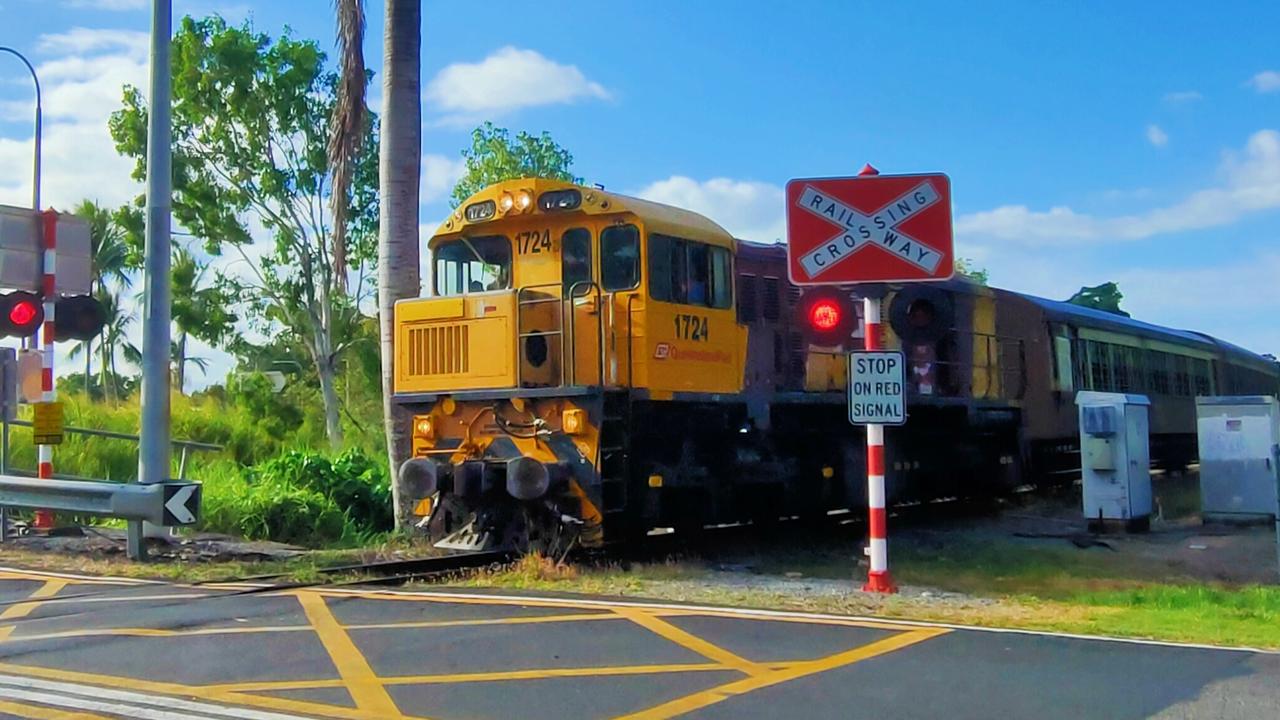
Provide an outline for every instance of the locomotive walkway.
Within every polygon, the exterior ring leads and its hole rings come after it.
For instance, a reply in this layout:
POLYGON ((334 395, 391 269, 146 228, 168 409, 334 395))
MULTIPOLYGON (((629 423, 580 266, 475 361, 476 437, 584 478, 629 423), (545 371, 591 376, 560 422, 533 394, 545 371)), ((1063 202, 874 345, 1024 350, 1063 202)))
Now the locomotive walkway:
POLYGON ((239 585, 199 586, 51 574, 0 568, 0 717, 98 719, 251 718, 257 720, 296 718, 743 718, 991 718, 1120 718, 1273 717, 1280 706, 1280 654, 956 628, 875 620, 556 597, 513 597, 466 593, 320 588, 270 589, 239 585))

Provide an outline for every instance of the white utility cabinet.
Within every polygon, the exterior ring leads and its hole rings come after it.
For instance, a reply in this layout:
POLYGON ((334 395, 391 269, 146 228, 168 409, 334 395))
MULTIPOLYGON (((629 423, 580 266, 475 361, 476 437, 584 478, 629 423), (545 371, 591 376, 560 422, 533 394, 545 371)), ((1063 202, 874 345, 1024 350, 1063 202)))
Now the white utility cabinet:
POLYGON ((1132 529, 1146 529, 1152 509, 1149 444, 1149 399, 1144 395, 1082 391, 1075 396, 1078 409, 1081 456, 1083 513, 1089 521, 1122 520, 1132 529))
POLYGON ((1234 397, 1200 397, 1196 400, 1202 515, 1207 520, 1264 519, 1277 514, 1277 450, 1280 445, 1280 404, 1273 396, 1238 396, 1234 397))

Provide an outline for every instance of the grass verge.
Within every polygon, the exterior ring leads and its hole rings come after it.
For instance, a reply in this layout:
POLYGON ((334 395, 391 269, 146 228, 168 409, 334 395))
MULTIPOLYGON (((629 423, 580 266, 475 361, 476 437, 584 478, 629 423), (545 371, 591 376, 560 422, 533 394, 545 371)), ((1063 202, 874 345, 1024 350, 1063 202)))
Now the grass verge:
POLYGON ((1223 645, 1280 649, 1280 588, 1272 586, 1232 586, 1161 579, 1126 572, 1123 563, 1094 562, 1088 553, 993 546, 969 554, 963 567, 950 555, 900 553, 894 560, 898 579, 909 591, 886 598, 854 591, 850 561, 837 573, 833 564, 816 563, 806 567, 805 579, 782 578, 775 575, 719 572, 702 561, 672 561, 618 566, 558 566, 542 558, 529 558, 506 569, 480 573, 458 583, 466 586, 518 590, 568 592, 602 596, 774 609, 861 615, 962 624, 1223 645))

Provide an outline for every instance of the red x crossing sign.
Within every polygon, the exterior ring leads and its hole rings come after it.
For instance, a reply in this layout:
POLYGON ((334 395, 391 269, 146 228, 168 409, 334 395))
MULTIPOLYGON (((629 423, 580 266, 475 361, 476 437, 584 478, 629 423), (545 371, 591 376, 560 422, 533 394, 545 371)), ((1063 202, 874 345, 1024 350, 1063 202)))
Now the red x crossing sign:
POLYGON ((819 285, 870 282, 898 282, 944 280, 952 276, 954 268, 953 243, 949 177, 943 174, 921 174, 913 175, 875 175, 839 178, 795 179, 787 184, 787 239, 789 270, 792 282, 798 285, 819 285))

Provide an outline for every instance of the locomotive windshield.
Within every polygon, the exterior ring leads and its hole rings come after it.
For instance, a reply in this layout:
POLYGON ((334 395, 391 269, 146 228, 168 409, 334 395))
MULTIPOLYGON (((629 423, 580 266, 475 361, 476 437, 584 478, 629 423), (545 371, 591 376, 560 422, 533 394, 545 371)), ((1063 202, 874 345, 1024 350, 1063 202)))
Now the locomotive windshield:
POLYGON ((446 296, 474 292, 508 289, 511 285, 511 243, 505 236, 484 236, 472 238, 461 238, 440 243, 434 250, 435 265, 434 286, 437 295, 446 296))

